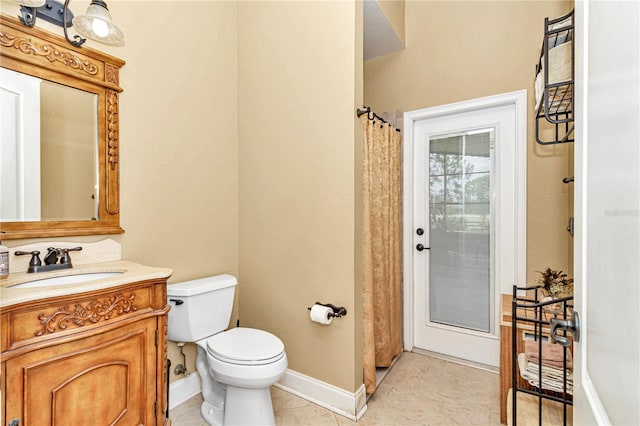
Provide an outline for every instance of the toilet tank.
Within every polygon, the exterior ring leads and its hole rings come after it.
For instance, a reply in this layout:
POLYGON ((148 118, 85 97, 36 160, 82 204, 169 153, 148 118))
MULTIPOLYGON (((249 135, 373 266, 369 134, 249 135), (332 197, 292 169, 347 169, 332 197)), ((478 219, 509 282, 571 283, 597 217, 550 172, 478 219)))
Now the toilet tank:
POLYGON ((167 290, 168 301, 171 307, 168 316, 168 340, 176 342, 194 342, 218 333, 227 329, 230 321, 233 305, 235 288, 237 284, 236 278, 226 274, 197 279, 168 285, 167 290))

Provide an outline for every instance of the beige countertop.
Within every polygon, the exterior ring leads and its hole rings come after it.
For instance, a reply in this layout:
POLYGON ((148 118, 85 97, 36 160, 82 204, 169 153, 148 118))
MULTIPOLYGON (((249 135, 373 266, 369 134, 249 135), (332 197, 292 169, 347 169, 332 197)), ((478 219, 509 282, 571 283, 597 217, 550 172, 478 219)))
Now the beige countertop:
POLYGON ((77 265, 72 268, 48 272, 30 273, 23 272, 11 274, 6 278, 0 280, 0 308, 31 301, 104 289, 150 279, 162 279, 170 277, 173 273, 173 269, 144 266, 133 262, 119 260, 121 261, 116 261, 77 265), (97 273, 103 272, 121 272, 111 277, 77 283, 51 286, 24 288, 11 288, 15 285, 38 280, 64 276, 97 273))

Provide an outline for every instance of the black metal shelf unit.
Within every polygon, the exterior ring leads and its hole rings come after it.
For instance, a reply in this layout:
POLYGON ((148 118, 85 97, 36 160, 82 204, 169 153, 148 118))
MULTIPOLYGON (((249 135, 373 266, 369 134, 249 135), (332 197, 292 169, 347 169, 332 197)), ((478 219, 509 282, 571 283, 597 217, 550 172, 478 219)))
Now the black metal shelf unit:
POLYGON ((562 347, 563 362, 562 391, 552 390, 546 385, 543 379, 543 341, 548 340, 547 334, 550 327, 550 319, 555 318, 565 320, 571 317, 573 310, 573 296, 543 301, 539 300, 540 292, 537 288, 518 287, 514 285, 512 303, 512 389, 511 394, 512 426, 517 426, 517 393, 524 393, 538 397, 538 424, 542 426, 543 399, 554 401, 562 404, 563 416, 563 425, 567 426, 567 406, 573 406, 572 388, 569 387, 567 379, 570 373, 567 367, 567 355, 568 347, 562 347), (532 338, 538 345, 539 360, 536 364, 537 370, 536 385, 527 380, 520 369, 518 361, 518 336, 523 326, 527 326, 533 330, 532 338), (519 296, 518 292, 525 292, 526 296, 519 296))
POLYGON ((543 43, 539 60, 536 66, 536 142, 542 145, 565 143, 574 141, 574 94, 575 64, 574 28, 575 22, 573 10, 568 14, 553 20, 545 19, 545 27, 543 43), (546 140, 542 139, 543 130, 549 126, 544 123, 551 123, 553 137, 546 140))

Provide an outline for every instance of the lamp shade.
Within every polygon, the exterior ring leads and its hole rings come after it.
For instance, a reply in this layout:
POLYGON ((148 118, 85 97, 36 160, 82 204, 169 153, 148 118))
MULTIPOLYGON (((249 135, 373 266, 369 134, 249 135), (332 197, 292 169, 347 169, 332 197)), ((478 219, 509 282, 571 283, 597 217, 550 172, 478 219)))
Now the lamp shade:
POLYGON ((87 9, 85 14, 78 16, 73 19, 73 25, 77 32, 86 37, 105 44, 116 46, 124 46, 124 34, 117 26, 112 23, 112 19, 105 2, 101 0, 93 0, 87 9))

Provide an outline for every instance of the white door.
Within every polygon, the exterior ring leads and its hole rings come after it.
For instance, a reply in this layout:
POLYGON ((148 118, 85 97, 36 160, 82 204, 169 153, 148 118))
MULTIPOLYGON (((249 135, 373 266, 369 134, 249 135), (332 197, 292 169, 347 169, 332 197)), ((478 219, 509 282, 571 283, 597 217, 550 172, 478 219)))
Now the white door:
POLYGON ((575 305, 581 317, 581 337, 574 347, 574 356, 576 361, 574 423, 579 425, 594 424, 639 425, 640 421, 640 151, 640 72, 639 67, 640 45, 640 4, 636 1, 618 2, 576 1, 576 92, 575 193, 576 229, 575 240, 575 305))
POLYGON ((0 214, 0 221, 40 221, 40 83, 40 79, 0 67, 0 214))
MULTIPOLYGON (((413 301, 413 345, 417 348, 495 367, 499 367, 499 298, 504 286, 507 291, 516 280, 515 239, 521 233, 516 231, 517 175, 517 109, 514 102, 499 102, 488 106, 482 102, 472 109, 468 102, 461 108, 454 108, 447 113, 415 120, 411 123, 412 175, 412 213, 409 238, 405 239, 412 261, 413 301)), ((526 92, 520 92, 522 99, 526 99, 526 92)))

